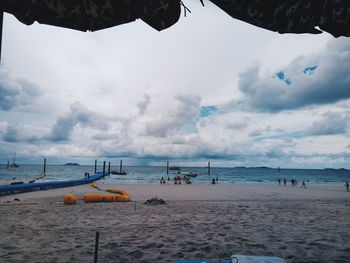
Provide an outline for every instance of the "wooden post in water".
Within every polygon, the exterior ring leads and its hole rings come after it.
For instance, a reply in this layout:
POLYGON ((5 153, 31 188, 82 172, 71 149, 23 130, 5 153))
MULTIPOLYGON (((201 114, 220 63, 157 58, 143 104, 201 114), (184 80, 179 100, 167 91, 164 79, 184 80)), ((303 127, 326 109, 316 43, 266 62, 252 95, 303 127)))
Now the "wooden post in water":
POLYGON ((122 173, 122 160, 120 160, 120 173, 122 173))
POLYGON ((110 161, 108 164, 108 174, 110 177, 111 168, 110 161))
POLYGON ((106 164, 106 161, 104 161, 103 164, 103 175, 105 175, 105 170, 106 166, 105 168, 106 164))
POLYGON ((210 175, 210 162, 208 162, 208 175, 210 175))
POLYGON ((3 16, 4 12, 0 12, 0 64, 1 62, 1 57, 2 41, 2 33, 3 29, 2 31, 3 27, 3 16))
POLYGON ((94 172, 96 175, 97 169, 97 160, 95 160, 95 165, 94 172))
POLYGON ((43 172, 45 175, 46 171, 46 158, 44 158, 44 165, 43 172))
POLYGON ((167 174, 169 174, 169 161, 167 161, 167 174))
POLYGON ((9 159, 7 162, 7 169, 9 169, 9 159))
POLYGON ((97 263, 98 257, 98 253, 99 237, 99 233, 97 230, 95 240, 95 250, 94 259, 94 263, 97 263))

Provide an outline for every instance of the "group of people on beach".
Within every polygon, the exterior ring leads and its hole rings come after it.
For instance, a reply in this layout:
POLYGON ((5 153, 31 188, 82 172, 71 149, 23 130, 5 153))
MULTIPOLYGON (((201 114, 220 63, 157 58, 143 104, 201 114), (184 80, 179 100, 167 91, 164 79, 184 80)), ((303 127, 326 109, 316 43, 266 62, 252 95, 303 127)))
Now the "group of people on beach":
POLYGON ((212 179, 212 184, 218 184, 219 182, 218 181, 218 177, 212 179))
MULTIPOLYGON (((177 175, 178 176, 174 176, 174 184, 182 184, 181 181, 184 180, 186 184, 191 184, 190 177, 184 176, 185 177, 181 177, 177 175)), ((162 177, 160 181, 160 184, 166 184, 166 181, 164 177, 162 177)), ((170 181, 170 177, 168 177, 168 181, 170 181)))
MULTIPOLYGON (((293 178, 289 181, 291 181, 291 184, 293 187, 298 185, 298 181, 295 179, 293 178)), ((303 180, 302 183, 301 187, 304 188, 306 188, 305 180, 303 180)), ((288 179, 284 178, 283 181, 284 186, 288 185, 287 184, 287 180, 288 179)), ((280 186, 282 181, 281 178, 278 178, 278 183, 280 186)))
MULTIPOLYGON (((299 182, 295 179, 291 179, 291 184, 292 186, 296 186, 298 183, 299 182)), ((346 191, 349 191, 350 186, 349 182, 347 180, 345 183, 346 191)), ((304 180, 303 179, 301 187, 304 188, 306 188, 306 185, 304 180)), ((284 177, 283 182, 284 186, 288 185, 287 184, 287 179, 285 178, 284 177)), ((279 185, 281 185, 282 181, 281 178, 277 178, 279 179, 277 180, 279 185)), ((310 181, 308 180, 307 180, 308 182, 310 181)))
POLYGON ((90 176, 89 172, 85 172, 84 174, 85 178, 86 179, 90 177, 90 176))
MULTIPOLYGON (((181 184, 182 180, 184 180, 186 184, 191 184, 192 182, 190 181, 190 177, 187 176, 181 177, 178 175, 176 176, 174 176, 174 184, 181 184)), ((211 184, 218 184, 219 182, 218 177, 216 177, 212 179, 211 184)), ((160 182, 160 184, 166 184, 166 181, 164 177, 161 177, 160 182)), ((168 181, 170 181, 170 177, 168 177, 168 181)))

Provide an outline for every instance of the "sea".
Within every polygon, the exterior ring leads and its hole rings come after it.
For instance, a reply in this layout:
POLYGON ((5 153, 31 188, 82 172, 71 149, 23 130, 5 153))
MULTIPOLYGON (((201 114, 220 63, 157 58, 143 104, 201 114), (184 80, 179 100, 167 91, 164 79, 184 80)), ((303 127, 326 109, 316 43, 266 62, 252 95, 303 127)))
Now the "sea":
MULTIPOLYGON (((181 177, 190 171, 199 175, 190 180, 196 184, 210 184, 214 178, 217 178, 219 183, 225 184, 244 183, 263 183, 267 184, 276 183, 278 179, 286 179, 290 182, 291 179, 295 179, 300 182, 304 181, 310 184, 336 184, 343 183, 350 180, 350 170, 341 168, 342 169, 290 169, 262 167, 235 167, 229 168, 211 167, 209 175, 207 167, 181 167, 181 177)), ((127 175, 118 175, 112 174, 101 179, 98 183, 129 184, 159 184, 162 177, 166 180, 171 179, 175 176, 177 171, 171 170, 167 173, 167 166, 124 166, 123 169, 127 175)), ((91 175, 95 173, 95 166, 87 165, 47 165, 45 169, 45 176, 36 182, 58 181, 78 179, 84 178, 84 173, 87 172, 91 175)), ((21 165, 17 168, 4 165, 0 165, 0 185, 4 185, 19 182, 27 183, 32 180, 36 180, 42 173, 44 168, 43 165, 21 165)), ((119 171, 119 167, 111 167, 111 170, 119 171)), ((97 166, 96 171, 102 171, 103 167, 97 166)), ((108 171, 108 166, 105 170, 108 171)))

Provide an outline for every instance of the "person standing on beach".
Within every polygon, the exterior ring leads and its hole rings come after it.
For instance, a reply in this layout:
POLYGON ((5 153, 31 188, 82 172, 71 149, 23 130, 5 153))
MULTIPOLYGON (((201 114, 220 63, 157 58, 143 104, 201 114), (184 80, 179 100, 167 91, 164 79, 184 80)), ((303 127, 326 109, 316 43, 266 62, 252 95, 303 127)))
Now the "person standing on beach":
POLYGON ((281 180, 282 179, 278 178, 278 184, 281 185, 281 180))
POLYGON ((284 186, 286 186, 287 181, 285 177, 283 180, 284 186))
POLYGON ((216 177, 216 184, 218 184, 218 177, 216 177))
POLYGON ((302 188, 306 188, 306 185, 304 179, 302 183, 302 188))
POLYGON ((347 180, 345 184, 346 188, 346 191, 349 191, 349 182, 347 180))

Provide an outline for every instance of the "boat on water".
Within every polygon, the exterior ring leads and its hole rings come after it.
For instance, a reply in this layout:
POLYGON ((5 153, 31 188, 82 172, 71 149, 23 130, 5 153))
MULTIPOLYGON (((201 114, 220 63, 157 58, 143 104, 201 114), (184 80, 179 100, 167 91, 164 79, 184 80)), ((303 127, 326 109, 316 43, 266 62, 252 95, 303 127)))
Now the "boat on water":
POLYGON ((191 177, 197 177, 198 175, 199 174, 192 172, 188 172, 190 173, 186 173, 186 176, 191 177))
POLYGON ((13 163, 8 166, 14 168, 16 168, 20 166, 17 164, 16 163, 16 153, 14 153, 13 163))
POLYGON ((124 171, 116 171, 112 170, 111 173, 111 174, 120 175, 125 175, 128 174, 124 171))
POLYGON ((173 166, 169 167, 169 170, 181 170, 181 168, 177 166, 173 166))

